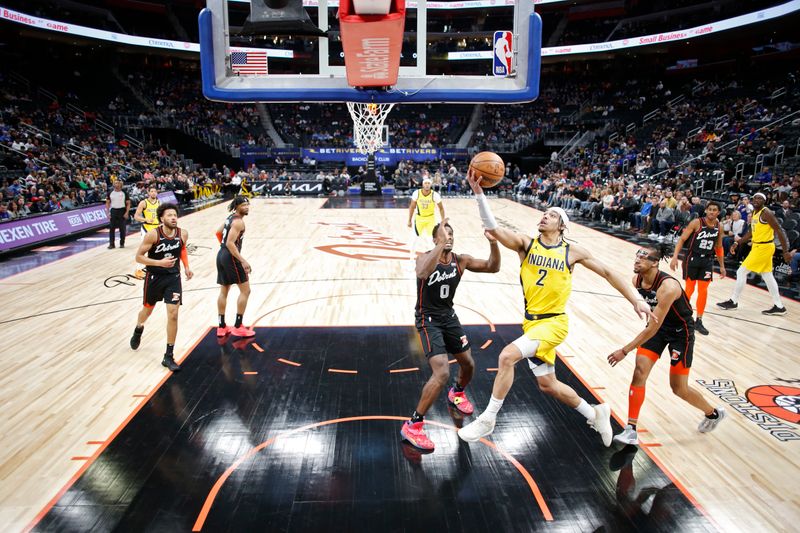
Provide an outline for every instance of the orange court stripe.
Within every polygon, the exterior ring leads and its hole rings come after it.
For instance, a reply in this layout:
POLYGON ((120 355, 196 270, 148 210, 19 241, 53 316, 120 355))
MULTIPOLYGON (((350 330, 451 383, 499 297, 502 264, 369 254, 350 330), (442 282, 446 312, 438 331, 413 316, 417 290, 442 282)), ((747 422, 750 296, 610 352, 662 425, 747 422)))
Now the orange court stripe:
MULTIPOLYGON (((380 293, 365 293, 363 294, 357 293, 352 294, 336 295, 317 297, 298 301, 281 306, 270 310, 255 319, 252 323, 252 327, 255 327, 258 322, 271 314, 292 306, 322 300, 326 300, 334 298, 353 297, 369 296, 368 297, 380 296, 397 297, 406 295, 400 295, 380 293)), ((455 304, 473 312, 483 318, 489 326, 491 332, 496 332, 495 324, 484 314, 472 308, 459 304, 455 304)), ((324 325, 317 326, 299 325, 295 327, 329 327, 324 325)), ((354 325, 342 327, 359 327, 354 325)), ((290 327, 288 324, 282 327, 290 327)), ((369 324, 374 326, 376 324, 369 324)))
MULTIPOLYGON (((335 419, 314 423, 288 430, 259 444, 237 459, 221 474, 209 491, 204 503, 193 526, 192 531, 201 531, 217 496, 223 485, 239 466, 281 438, 312 429, 345 422, 378 420, 385 421, 406 421, 408 417, 371 415, 335 419)), ((481 443, 497 451, 517 469, 525 479, 543 514, 545 520, 552 521, 553 517, 535 481, 528 471, 514 458, 491 441, 481 438, 481 443)), ((446 429, 457 430, 457 428, 435 421, 426 421, 427 424, 439 426, 446 429)))
POLYGON ((419 367, 413 367, 409 368, 406 368, 389 370, 389 373, 401 373, 417 371, 419 370, 419 367))
POLYGON ((302 364, 282 358, 278 358, 277 361, 286 364, 293 366, 299 367, 303 365, 302 364))
POLYGON ((92 458, 88 456, 75 456, 70 458, 72 459, 70 460, 79 461, 86 461, 92 458))
POLYGON ((246 371, 242 373, 245 375, 256 375, 259 373, 256 371, 246 371))
POLYGON ((86 444, 91 445, 101 445, 105 443, 105 441, 87 441, 86 444))
POLYGON ((663 445, 659 443, 641 443, 640 442, 641 446, 648 447, 660 447, 663 445))
MULTIPOLYGON (((139 402, 137 406, 132 410, 126 418, 112 433, 109 437, 78 470, 56 494, 52 498, 23 530, 26 533, 32 530, 52 508, 58 501, 68 490, 83 474, 142 408, 147 403, 147 399, 153 396, 161 387, 174 373, 170 372, 165 374, 159 383, 151 390, 146 398, 139 402)), ((192 345, 177 362, 180 364, 198 345, 208 334, 212 330, 209 326, 196 340, 192 345)))
POLYGON ((347 370, 339 369, 329 368, 327 372, 334 373, 356 374, 359 373, 355 370, 347 370))
POLYGON ((263 353, 264 351, 264 349, 254 342, 250 344, 259 352, 263 353))
POLYGON ((492 344, 493 340, 492 339, 488 339, 481 347, 481 349, 485 349, 492 344))
POLYGON ((143 398, 147 396, 146 394, 133 394, 132 397, 137 398, 143 398))

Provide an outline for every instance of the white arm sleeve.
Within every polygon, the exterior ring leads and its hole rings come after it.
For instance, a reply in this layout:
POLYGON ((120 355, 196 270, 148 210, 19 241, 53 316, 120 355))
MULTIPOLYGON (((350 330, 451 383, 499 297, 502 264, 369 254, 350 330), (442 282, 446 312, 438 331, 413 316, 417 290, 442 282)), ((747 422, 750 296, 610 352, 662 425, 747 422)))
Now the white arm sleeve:
POLYGON ((485 229, 490 230, 497 229, 498 226, 496 221, 492 214, 486 198, 484 194, 479 194, 475 196, 477 201, 482 222, 485 229))

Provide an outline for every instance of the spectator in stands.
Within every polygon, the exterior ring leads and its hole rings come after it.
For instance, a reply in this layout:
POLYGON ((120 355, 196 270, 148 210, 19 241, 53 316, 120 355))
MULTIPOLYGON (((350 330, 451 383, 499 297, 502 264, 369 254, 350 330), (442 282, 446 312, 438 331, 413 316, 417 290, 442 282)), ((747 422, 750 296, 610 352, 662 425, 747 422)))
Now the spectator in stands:
POLYGON ((73 189, 72 191, 70 191, 68 196, 62 198, 61 203, 61 207, 65 210, 69 210, 77 208, 77 197, 76 193, 73 189))
POLYGON ((7 203, 8 211, 11 219, 17 219, 21 217, 19 210, 19 205, 16 200, 17 199, 13 199, 7 203))
POLYGON ((641 231, 645 223, 647 218, 651 212, 653 205, 650 197, 646 196, 639 211, 629 214, 629 226, 632 231, 637 233, 641 231))
POLYGON ((45 212, 52 212, 61 211, 62 207, 60 202, 56 194, 51 194, 45 208, 45 212))
POLYGON ((602 213, 604 217, 606 213, 611 211, 611 208, 615 205, 616 198, 612 190, 607 188, 604 191, 602 195, 602 209, 595 210, 596 215, 595 220, 599 219, 602 213))
POLYGON ((746 222, 749 220, 750 216, 754 209, 750 201, 748 196, 742 196, 740 201, 736 208, 740 213, 742 219, 746 222))
POLYGON ((24 196, 19 196, 16 201, 17 207, 18 218, 22 218, 30 215, 31 211, 27 204, 26 204, 24 196))
POLYGON ((615 221, 618 225, 623 226, 633 212, 635 212, 639 207, 639 201, 634 197, 634 193, 632 189, 628 189, 625 196, 622 200, 619 208, 615 215, 615 221))
POLYGON ((675 222, 675 217, 674 210, 668 206, 668 202, 667 198, 663 198, 660 202, 658 211, 652 225, 652 232, 649 237, 652 239, 656 239, 660 242, 664 240, 667 234, 672 228, 675 222))
POLYGON ((668 188, 664 193, 664 199, 665 197, 667 207, 674 210, 678 204, 678 200, 673 196, 673 192, 668 188))
POLYGON ((675 223, 676 225, 680 226, 681 229, 686 227, 693 217, 693 215, 690 202, 686 198, 682 198, 676 211, 674 215, 675 223))
POLYGON ((741 213, 737 210, 733 210, 730 215, 726 217, 722 224, 723 234, 723 249, 726 254, 729 251, 732 244, 739 241, 745 230, 745 222, 741 217, 741 213))
POLYGON ((705 215, 705 207, 702 201, 698 196, 691 197, 691 207, 692 219, 697 218, 703 218, 705 215))
POLYGON ((781 217, 779 218, 786 219, 790 214, 791 216, 792 210, 790 204, 788 200, 784 200, 781 204, 780 208, 776 210, 776 216, 781 217))
POLYGON ((0 202, 0 221, 5 221, 10 220, 13 218, 12 217, 8 210, 7 204, 4 202, 0 202))

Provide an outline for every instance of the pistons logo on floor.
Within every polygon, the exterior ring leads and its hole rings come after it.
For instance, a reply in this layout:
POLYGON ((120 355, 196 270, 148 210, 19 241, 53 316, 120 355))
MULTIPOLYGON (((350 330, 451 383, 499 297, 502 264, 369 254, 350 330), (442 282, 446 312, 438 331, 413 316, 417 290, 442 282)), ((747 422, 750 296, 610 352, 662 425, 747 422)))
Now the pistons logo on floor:
POLYGON ((800 388, 796 387, 769 385, 761 385, 748 389, 746 392, 747 399, 754 405, 769 414, 795 424, 800 424, 800 388))

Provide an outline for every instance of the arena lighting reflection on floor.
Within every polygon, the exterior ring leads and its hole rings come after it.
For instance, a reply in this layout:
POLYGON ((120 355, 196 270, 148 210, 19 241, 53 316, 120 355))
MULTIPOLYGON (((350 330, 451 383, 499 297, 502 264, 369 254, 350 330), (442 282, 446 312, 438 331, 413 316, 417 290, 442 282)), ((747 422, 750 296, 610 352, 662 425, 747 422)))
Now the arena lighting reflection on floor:
MULTIPOLYGON (((575 413, 539 393, 529 372, 520 371, 489 444, 459 442, 454 429, 464 422, 440 397, 427 417, 429 434, 438 447, 434 453, 424 455, 399 440, 400 421, 412 411, 429 371, 416 343, 414 327, 258 328, 254 341, 224 340, 221 346, 211 330, 184 361, 184 371, 170 377, 35 527, 42 531, 104 531, 112 529, 170 531, 203 530, 358 531, 421 530, 465 531, 490 530, 515 531, 559 530, 658 531, 713 530, 713 526, 642 450, 637 453, 602 446, 597 435, 575 413), (514 459, 535 483, 553 520, 548 522, 523 474, 501 452, 514 459), (252 454, 219 483, 226 470, 266 441, 271 443, 252 454), (390 368, 419 367, 420 372, 390 373, 390 368), (329 368, 354 369, 358 374, 328 373, 329 368), (199 523, 205 505, 218 483, 218 490, 199 523), (298 362, 299 367, 278 362, 279 357, 298 362)), ((518 335, 520 326, 467 326, 477 368, 469 393, 476 406, 486 405, 490 392, 498 355, 503 346, 518 335)), ((558 375, 586 397, 591 396, 579 379, 559 362, 558 375)))

